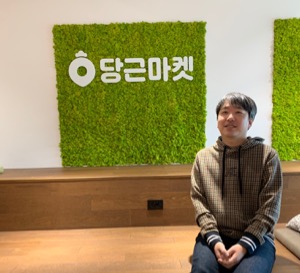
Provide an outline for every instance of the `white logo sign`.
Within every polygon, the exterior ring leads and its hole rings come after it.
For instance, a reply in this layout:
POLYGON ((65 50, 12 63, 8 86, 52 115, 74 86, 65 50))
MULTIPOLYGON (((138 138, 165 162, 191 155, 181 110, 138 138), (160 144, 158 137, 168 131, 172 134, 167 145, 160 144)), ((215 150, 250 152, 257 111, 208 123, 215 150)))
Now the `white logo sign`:
MULTIPOLYGON (((119 83, 122 79, 120 73, 122 68, 125 76, 124 80, 127 82, 146 82, 146 77, 142 75, 148 73, 148 80, 153 81, 157 81, 161 80, 165 81, 169 81, 169 70, 175 75, 172 78, 173 81, 177 81, 181 79, 185 79, 191 81, 193 80, 193 76, 189 75, 188 73, 193 71, 193 56, 185 56, 183 57, 172 57, 172 68, 169 64, 169 61, 167 57, 160 58, 154 57, 149 58, 147 68, 146 67, 144 58, 126 58, 122 62, 120 58, 105 58, 100 60, 100 70, 102 71, 101 78, 102 82, 107 83, 119 83), (129 68, 129 66, 133 64, 137 67, 129 68)), ((89 85, 95 77, 96 72, 94 64, 87 58, 87 54, 82 51, 75 54, 76 59, 72 61, 69 67, 69 75, 73 82, 82 87, 89 85), (78 75, 78 68, 83 67, 87 70, 85 75, 78 75)))

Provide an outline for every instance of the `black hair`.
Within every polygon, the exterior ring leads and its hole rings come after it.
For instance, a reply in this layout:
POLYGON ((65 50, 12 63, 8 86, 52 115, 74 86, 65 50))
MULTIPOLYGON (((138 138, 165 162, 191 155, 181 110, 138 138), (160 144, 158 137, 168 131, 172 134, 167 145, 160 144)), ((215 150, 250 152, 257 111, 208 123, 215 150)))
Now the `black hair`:
POLYGON ((254 120, 257 112, 257 108, 256 104, 253 99, 241 93, 236 92, 232 92, 227 94, 221 99, 217 105, 216 110, 217 118, 218 116, 218 115, 222 106, 223 106, 226 101, 228 101, 231 105, 240 107, 246 111, 248 112, 249 118, 249 119, 254 120))

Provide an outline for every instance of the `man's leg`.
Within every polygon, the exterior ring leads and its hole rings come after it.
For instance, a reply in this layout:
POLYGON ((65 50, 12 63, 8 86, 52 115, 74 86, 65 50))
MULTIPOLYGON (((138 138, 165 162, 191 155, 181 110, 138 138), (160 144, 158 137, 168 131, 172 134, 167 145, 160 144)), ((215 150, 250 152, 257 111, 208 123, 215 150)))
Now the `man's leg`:
POLYGON ((248 255, 241 261, 239 265, 235 268, 234 273, 271 273, 275 260, 275 255, 276 253, 275 248, 271 242, 267 239, 266 239, 265 243, 258 248, 252 255, 248 255))
POLYGON ((200 234, 199 234, 197 238, 196 239, 196 243, 194 249, 192 261, 192 266, 191 273, 219 273, 219 265, 214 254, 200 234))

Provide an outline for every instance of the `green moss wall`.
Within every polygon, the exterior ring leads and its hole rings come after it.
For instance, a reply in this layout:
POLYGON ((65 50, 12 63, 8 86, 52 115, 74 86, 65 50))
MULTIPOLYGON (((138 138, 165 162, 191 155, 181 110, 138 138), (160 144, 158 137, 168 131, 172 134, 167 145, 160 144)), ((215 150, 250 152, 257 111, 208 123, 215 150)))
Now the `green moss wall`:
POLYGON ((53 30, 53 35, 57 81, 57 93, 61 141, 60 145, 62 162, 63 166, 114 166, 119 165, 191 163, 194 159, 196 152, 205 146, 206 96, 205 71, 205 31, 206 24, 202 22, 169 22, 151 23, 141 22, 128 24, 126 23, 79 25, 54 25, 53 30), (135 64, 125 64, 119 71, 119 81, 114 83, 107 83, 103 81, 104 72, 100 65, 100 59, 114 59, 119 58, 124 63, 125 58, 144 58, 146 71, 141 71, 133 76, 145 78, 144 82, 132 82, 126 81, 125 68, 137 69, 142 66, 135 64), (193 57, 193 66, 186 70, 189 79, 184 78, 173 80, 182 70, 174 70, 176 62, 172 57, 186 57, 193 57), (79 82, 72 80, 69 74, 70 64, 78 61, 74 55, 80 51, 86 52, 87 57, 79 56, 78 60, 87 59, 95 70, 93 75, 92 69, 83 66, 73 67, 78 75, 79 82), (153 75, 158 77, 154 80, 149 79, 148 60, 155 57, 161 60, 161 72, 154 68, 153 75), (164 68, 163 61, 164 57, 172 69, 163 74, 164 68), (92 75, 91 79, 80 86, 80 79, 86 79, 88 75, 92 75))
POLYGON ((294 19, 281 19, 275 20, 274 27, 274 59, 273 82, 273 106, 272 145, 279 153, 281 160, 300 160, 300 121, 299 117, 300 109, 300 19, 292 18, 294 19))

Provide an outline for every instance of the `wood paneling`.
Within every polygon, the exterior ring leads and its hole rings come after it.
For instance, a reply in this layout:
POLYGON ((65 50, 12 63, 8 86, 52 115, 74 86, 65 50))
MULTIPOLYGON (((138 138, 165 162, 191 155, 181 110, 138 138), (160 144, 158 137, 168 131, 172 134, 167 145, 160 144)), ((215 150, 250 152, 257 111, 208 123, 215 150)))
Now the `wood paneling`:
MULTIPOLYGON (((283 179, 284 183, 283 193, 282 196, 282 204, 281 209, 280 222, 287 222, 293 217, 298 214, 300 214, 300 201, 299 203, 300 197, 300 174, 288 173, 284 173, 283 179)), ((300 170, 300 165, 299 168, 300 170)))
MULTIPOLYGON (((74 168, 7 170, 0 176, 0 230, 17 230, 106 227, 148 226, 171 225, 187 225, 194 224, 194 211, 189 197, 191 165, 174 165, 170 166, 144 166, 100 168, 74 168), (165 209, 156 211, 147 210, 147 199, 163 199, 165 209)), ((284 178, 284 189, 280 222, 286 222, 300 212, 300 163, 290 162, 283 162, 284 178)))

